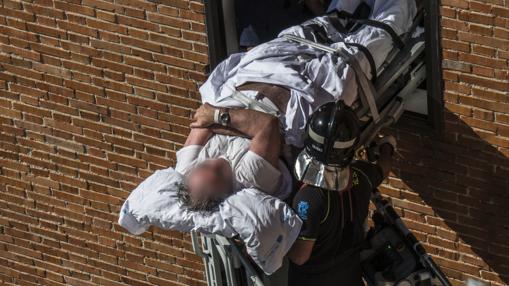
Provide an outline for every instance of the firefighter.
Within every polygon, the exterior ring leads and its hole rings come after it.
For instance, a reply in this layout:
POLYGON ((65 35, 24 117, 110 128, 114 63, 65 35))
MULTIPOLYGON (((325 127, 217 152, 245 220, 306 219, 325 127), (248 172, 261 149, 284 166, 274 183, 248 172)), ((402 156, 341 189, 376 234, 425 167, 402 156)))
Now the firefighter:
POLYGON ((354 160, 355 147, 360 135, 359 123, 353 110, 340 101, 323 104, 311 117, 306 128, 305 149, 299 154, 295 167, 296 176, 303 184, 293 199, 293 207, 304 223, 297 240, 288 253, 290 263, 288 285, 347 285, 351 286, 363 285, 359 252, 360 246, 364 239, 370 198, 373 189, 380 185, 389 172, 395 147, 394 137, 384 137, 377 145, 378 160, 376 164, 361 160, 354 160))

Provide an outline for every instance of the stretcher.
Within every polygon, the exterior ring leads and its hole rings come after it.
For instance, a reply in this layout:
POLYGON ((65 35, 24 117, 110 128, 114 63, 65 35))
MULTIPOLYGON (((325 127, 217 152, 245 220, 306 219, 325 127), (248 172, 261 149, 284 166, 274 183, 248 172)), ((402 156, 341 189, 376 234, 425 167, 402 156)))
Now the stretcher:
MULTIPOLYGON (((368 232, 367 239, 360 252, 364 279, 369 286, 418 286, 452 286, 450 282, 409 229, 404 224, 389 202, 383 198, 380 192, 375 188, 371 199, 376 208, 372 218, 375 224, 368 232)), ((202 235, 200 242, 197 232, 191 234, 193 248, 196 254, 203 258, 206 268, 207 285, 212 286, 284 286, 288 284, 286 275, 288 263, 284 264, 282 268, 272 275, 268 276, 261 274, 243 251, 241 244, 234 239, 215 235, 202 235)))
MULTIPOLYGON (((371 64, 371 79, 363 72, 356 58, 344 49, 335 49, 323 42, 313 41, 293 35, 282 35, 284 39, 341 57, 355 72, 358 87, 359 99, 352 105, 361 123, 361 135, 356 147, 357 150, 362 151, 368 148, 381 129, 396 123, 404 112, 404 98, 414 95, 416 90, 426 79, 424 33, 415 33, 423 19, 423 11, 420 11, 415 18, 412 27, 401 37, 390 33, 394 41, 394 48, 376 72, 371 64)), ((371 246, 363 252, 363 267, 365 279, 369 285, 451 285, 447 279, 389 205, 382 198, 379 192, 375 190, 372 199, 377 209, 378 222, 371 232, 371 246), (394 266, 397 273, 389 278, 380 276, 381 271, 372 265, 380 265, 380 253, 391 254, 390 250, 391 242, 398 242, 407 246, 406 256, 398 257, 397 263, 408 265, 400 269, 394 266)), ((257 286, 286 285, 285 264, 281 270, 270 276, 264 275, 245 252, 241 243, 234 238, 227 238, 217 235, 199 235, 195 231, 191 234, 194 252, 203 258, 206 269, 207 284, 211 286, 221 285, 236 286, 253 285, 257 286)), ((358 20, 359 24, 376 24, 358 20)))

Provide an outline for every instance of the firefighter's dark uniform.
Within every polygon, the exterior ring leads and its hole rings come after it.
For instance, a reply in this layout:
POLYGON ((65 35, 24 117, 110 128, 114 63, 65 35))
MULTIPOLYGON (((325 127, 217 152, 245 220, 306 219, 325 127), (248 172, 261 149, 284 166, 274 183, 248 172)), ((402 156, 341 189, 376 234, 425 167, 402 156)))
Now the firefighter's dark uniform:
POLYGON ((355 161, 350 166, 352 174, 349 189, 341 192, 321 189, 312 186, 304 185, 298 192, 293 201, 293 208, 304 222, 299 239, 315 241, 312 253, 308 261, 301 266, 291 263, 289 271, 289 285, 295 286, 302 285, 314 285, 318 286, 337 285, 345 285, 349 286, 364 285, 362 281, 359 252, 358 247, 364 239, 364 223, 367 217, 371 191, 383 182, 383 172, 379 166, 365 161, 355 161))

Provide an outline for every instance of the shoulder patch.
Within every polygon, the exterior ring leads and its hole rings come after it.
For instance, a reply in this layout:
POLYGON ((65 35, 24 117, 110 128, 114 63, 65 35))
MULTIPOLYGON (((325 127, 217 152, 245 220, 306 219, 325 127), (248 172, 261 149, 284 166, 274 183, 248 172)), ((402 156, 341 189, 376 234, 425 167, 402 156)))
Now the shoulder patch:
MULTIPOLYGON (((371 189, 373 189, 373 185, 371 181, 371 180, 367 174, 360 169, 358 168, 353 167, 352 169, 353 169, 359 173, 359 174, 363 175, 369 184, 371 189)), ((357 176, 357 183, 359 179, 357 175, 356 178, 357 176)))
POLYGON ((352 182, 353 186, 355 186, 359 185, 359 180, 357 172, 353 171, 355 172, 352 172, 352 182))
POLYGON ((308 217, 309 203, 308 201, 300 201, 297 206, 297 213, 299 217, 303 220, 307 220, 308 217))

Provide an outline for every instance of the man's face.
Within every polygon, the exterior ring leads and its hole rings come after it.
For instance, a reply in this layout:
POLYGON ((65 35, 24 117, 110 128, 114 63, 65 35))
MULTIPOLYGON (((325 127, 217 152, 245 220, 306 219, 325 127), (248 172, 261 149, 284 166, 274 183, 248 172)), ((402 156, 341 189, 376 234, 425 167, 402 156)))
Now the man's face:
POLYGON ((232 191, 233 187, 233 173, 229 163, 224 159, 209 159, 200 164, 189 174, 187 184, 188 182, 189 191, 193 199, 200 200, 208 198, 215 198, 229 195, 232 191))

